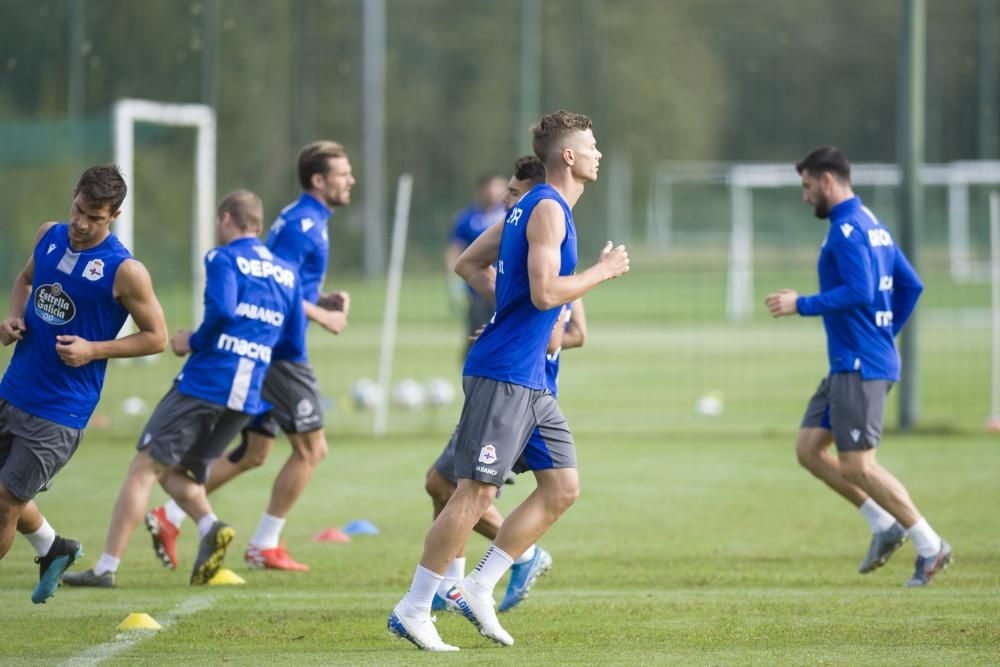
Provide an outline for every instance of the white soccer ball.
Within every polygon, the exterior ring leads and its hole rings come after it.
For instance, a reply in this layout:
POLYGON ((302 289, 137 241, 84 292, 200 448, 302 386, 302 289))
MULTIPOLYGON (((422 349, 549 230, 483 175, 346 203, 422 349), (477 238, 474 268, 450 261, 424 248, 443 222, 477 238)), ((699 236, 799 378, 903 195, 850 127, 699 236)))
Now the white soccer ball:
POLYGON ((455 388, 449 381, 443 378, 432 378, 426 382, 425 388, 428 403, 433 406, 440 407, 449 405, 455 400, 455 388))
POLYGON ((128 416, 136 416, 146 411, 147 405, 145 401, 140 397, 136 396, 132 396, 125 399, 122 404, 122 412, 128 416))
POLYGON ((354 382, 351 388, 351 397, 354 404, 357 409, 362 410, 372 409, 382 401, 384 393, 379 385, 371 379, 365 378, 361 378, 354 382))
POLYGON ((724 406, 722 392, 709 392, 700 398, 697 402, 695 408, 697 414, 703 416, 720 416, 723 412, 724 406))
POLYGON ((407 378, 399 381, 393 388, 392 397, 395 404, 400 407, 408 409, 413 409, 422 406, 425 402, 427 397, 423 386, 415 380, 407 378))

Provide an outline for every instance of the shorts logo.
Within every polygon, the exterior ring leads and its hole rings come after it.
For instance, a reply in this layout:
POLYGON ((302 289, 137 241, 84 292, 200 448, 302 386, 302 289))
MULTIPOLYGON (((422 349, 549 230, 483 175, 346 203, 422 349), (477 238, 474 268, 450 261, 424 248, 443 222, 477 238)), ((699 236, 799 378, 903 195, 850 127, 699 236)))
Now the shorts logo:
POLYGON ((87 280, 96 281, 100 279, 104 276, 104 262, 100 259, 94 259, 89 262, 84 269, 83 275, 87 280))
POLYGON ((495 468, 488 468, 481 465, 476 466, 476 471, 484 473, 493 476, 497 476, 498 472, 495 468))
POLYGON ((496 447, 492 444, 486 444, 481 449, 479 456, 479 462, 489 465, 497 461, 496 447))
POLYGON ((75 304, 59 283, 40 285, 34 292, 34 307, 36 315, 47 324, 60 326, 68 323, 75 317, 76 311, 75 304))
POLYGON ((314 409, 312 404, 309 399, 303 399, 299 401, 296 407, 297 416, 301 417, 305 417, 313 413, 314 409))
POLYGON ((861 431, 857 429, 851 429, 850 434, 856 444, 859 440, 861 433, 861 431))

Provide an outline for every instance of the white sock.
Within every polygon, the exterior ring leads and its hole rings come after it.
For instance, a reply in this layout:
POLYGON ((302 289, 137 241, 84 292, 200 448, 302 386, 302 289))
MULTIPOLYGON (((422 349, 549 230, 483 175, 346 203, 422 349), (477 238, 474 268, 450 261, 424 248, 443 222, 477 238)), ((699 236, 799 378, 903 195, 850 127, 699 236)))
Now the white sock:
POLYGON ((103 553, 93 569, 96 575, 100 575, 109 572, 116 572, 120 564, 120 559, 112 556, 106 553, 103 553))
POLYGON ((879 505, 872 498, 868 498, 859 508, 859 510, 868 523, 873 534, 883 532, 887 530, 896 522, 895 518, 879 505))
POLYGON ((495 544, 491 544, 476 568, 463 581, 473 584, 483 591, 491 595, 496 585, 513 563, 513 559, 495 544))
POLYGON ((521 556, 514 560, 514 564, 520 565, 529 562, 535 555, 536 549, 536 545, 532 544, 521 556))
POLYGON ((935 556, 941 548, 941 539, 938 534, 934 531, 925 518, 921 517, 914 525, 907 530, 908 535, 913 542, 919 556, 926 558, 935 556))
POLYGON ((38 530, 29 534, 24 534, 24 536, 34 548, 39 557, 44 557, 50 550, 55 540, 56 534, 54 530, 43 516, 42 525, 38 530))
POLYGON ((438 594, 444 597, 450 589, 452 587, 460 582, 465 577, 465 570, 466 558, 464 557, 456 557, 450 564, 448 569, 444 575, 443 579, 437 590, 438 594))
POLYGON ((197 524, 200 537, 205 537, 210 531, 212 526, 218 519, 214 513, 210 512, 199 519, 197 524))
POLYGON ((251 544, 262 550, 271 549, 278 546, 281 532, 286 521, 286 519, 273 516, 264 512, 252 539, 251 544))
POLYGON ((419 565, 418 565, 410 588, 400 604, 410 611, 427 613, 429 614, 434 595, 444 577, 419 565))
POLYGON ((167 520, 177 528, 180 528, 184 520, 187 516, 186 512, 173 500, 171 498, 164 506, 167 520))

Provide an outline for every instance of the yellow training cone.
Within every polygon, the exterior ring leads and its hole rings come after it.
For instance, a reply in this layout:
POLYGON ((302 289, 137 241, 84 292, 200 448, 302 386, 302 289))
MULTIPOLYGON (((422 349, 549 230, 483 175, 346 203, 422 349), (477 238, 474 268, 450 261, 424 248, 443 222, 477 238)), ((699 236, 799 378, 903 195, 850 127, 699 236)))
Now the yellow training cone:
POLYGON ((209 585, 240 585, 245 584, 245 580, 242 577, 231 570, 224 568, 220 568, 217 572, 208 582, 209 585))
POLYGON ((132 613, 127 616, 125 620, 120 623, 118 627, 119 630, 157 630, 161 629, 161 625, 154 620, 151 616, 145 613, 132 613))

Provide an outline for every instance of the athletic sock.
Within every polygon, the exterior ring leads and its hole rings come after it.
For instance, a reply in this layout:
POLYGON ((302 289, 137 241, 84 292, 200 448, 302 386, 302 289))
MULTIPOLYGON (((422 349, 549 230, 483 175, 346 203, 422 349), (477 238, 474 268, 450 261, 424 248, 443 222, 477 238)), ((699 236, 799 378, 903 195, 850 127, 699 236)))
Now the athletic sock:
POLYGON ((465 570, 466 558, 464 557, 456 557, 450 564, 448 569, 444 575, 443 579, 437 590, 438 594, 445 598, 447 593, 452 587, 460 582, 465 577, 465 570))
POLYGON ((103 553, 93 569, 95 575, 100 575, 109 572, 116 572, 120 564, 120 559, 112 556, 106 553, 103 553))
POLYGON ((199 535, 202 539, 209 533, 214 523, 218 521, 217 517, 213 512, 209 512, 198 520, 198 527, 199 535))
POLYGON ((536 551, 536 545, 532 544, 521 556, 514 560, 514 565, 521 565, 530 562, 534 558, 536 551))
POLYGON ((400 604, 409 612, 422 612, 429 613, 431 608, 434 595, 444 577, 419 565, 418 565, 410 588, 400 604))
POLYGON ((859 508, 859 510, 868 523, 873 534, 883 532, 889 529, 897 520, 877 503, 872 498, 868 498, 859 508))
POLYGON ((35 532, 23 535, 29 542, 35 550, 39 557, 43 557, 48 554, 56 538, 56 534, 54 530, 43 516, 41 527, 35 532))
POLYGON ((491 595, 496 585, 513 563, 513 559, 495 544, 491 544, 489 548, 475 569, 465 578, 464 582, 474 585, 481 591, 491 595))
POLYGON ((907 529, 907 532, 914 545, 919 556, 926 558, 935 556, 941 548, 942 540, 929 524, 922 516, 913 526, 907 529))
POLYGON ((187 515, 185 511, 173 500, 171 498, 164 506, 166 518, 172 525, 179 529, 187 515))
POLYGON ((273 516, 264 512, 257 528, 251 540, 251 544, 262 550, 271 549, 278 546, 281 532, 286 521, 286 519, 273 516))

